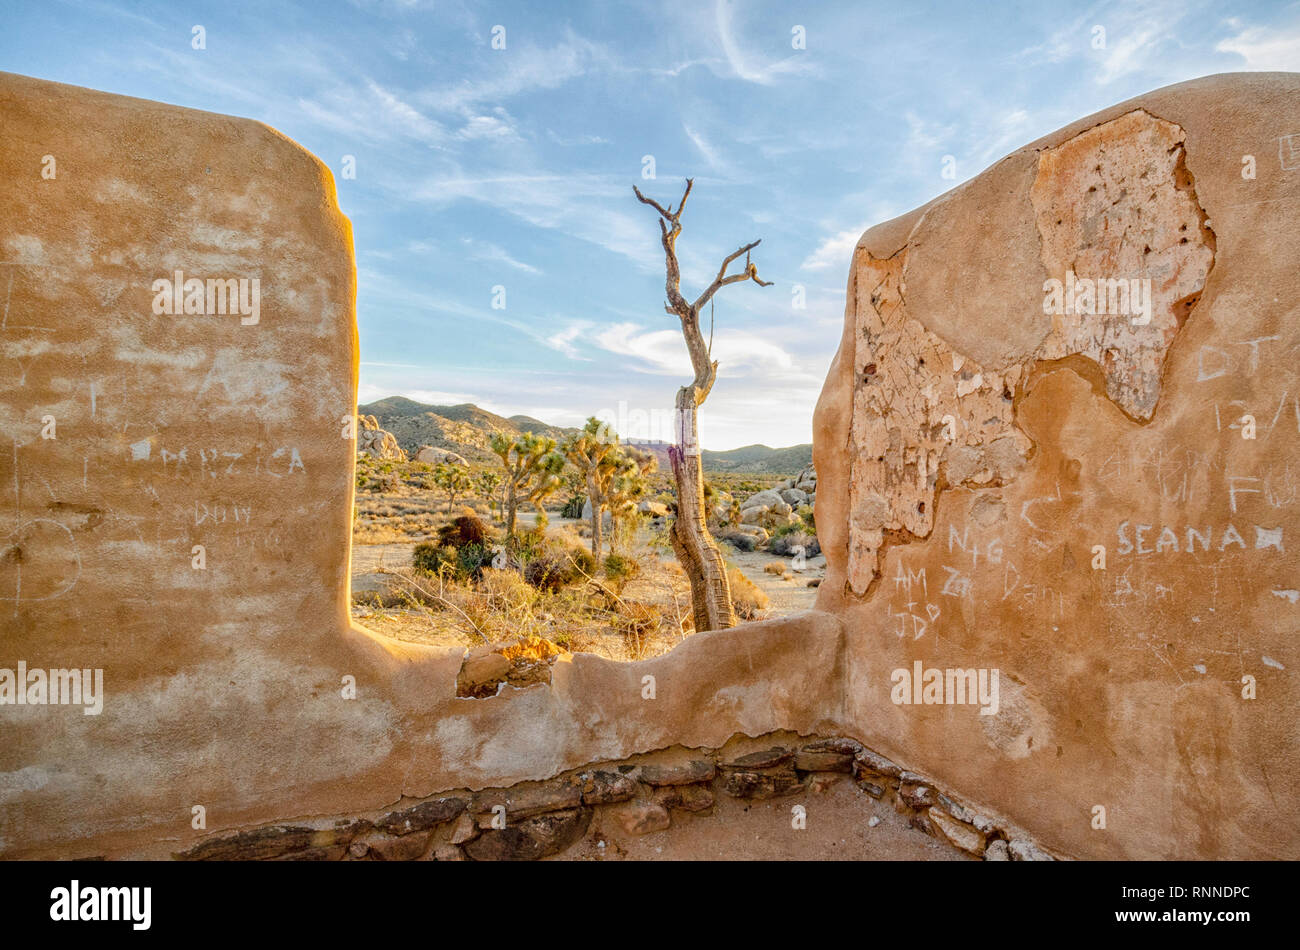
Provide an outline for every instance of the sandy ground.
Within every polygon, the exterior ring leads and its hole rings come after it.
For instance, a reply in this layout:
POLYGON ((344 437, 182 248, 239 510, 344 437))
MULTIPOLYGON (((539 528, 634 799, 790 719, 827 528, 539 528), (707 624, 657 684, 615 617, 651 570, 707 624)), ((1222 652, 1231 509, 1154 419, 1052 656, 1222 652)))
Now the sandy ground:
POLYGON ((827 778, 821 791, 814 787, 787 797, 762 801, 742 801, 719 794, 712 818, 674 811, 669 829, 640 836, 627 834, 611 809, 598 811, 583 841, 550 860, 974 860, 968 855, 913 828, 889 804, 876 801, 858 789, 846 774, 827 778), (802 804, 806 813, 806 827, 799 831, 792 828, 792 808, 802 804), (873 816, 881 819, 874 828, 868 824, 873 816))
MULTIPOLYGON (((812 608, 817 590, 807 586, 808 581, 824 577, 826 562, 823 556, 808 559, 802 572, 792 571, 792 558, 783 558, 763 552, 742 552, 724 543, 722 547, 725 557, 733 563, 771 599, 771 606, 766 617, 782 616, 812 608), (774 562, 781 562, 792 575, 792 581, 764 571, 764 566, 774 562)), ((416 542, 409 543, 353 544, 351 574, 356 575, 409 567, 416 542)), ((556 533, 581 524, 580 520, 551 516, 549 533, 556 533)), ((535 526, 535 514, 521 514, 519 521, 525 527, 535 526)), ((663 556, 671 560, 671 552, 665 552, 663 556)))
POLYGON ((390 543, 369 545, 354 544, 352 548, 352 558, 351 573, 355 575, 372 573, 383 570, 392 570, 411 567, 415 543, 390 543))

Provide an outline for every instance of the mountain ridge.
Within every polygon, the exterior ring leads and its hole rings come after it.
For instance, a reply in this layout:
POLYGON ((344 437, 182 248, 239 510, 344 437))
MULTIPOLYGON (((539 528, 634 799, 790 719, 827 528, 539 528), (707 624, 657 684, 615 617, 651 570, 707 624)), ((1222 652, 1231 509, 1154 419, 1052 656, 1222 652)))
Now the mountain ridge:
MULTIPOLYGON (((424 404, 404 396, 391 396, 358 406, 358 414, 375 416, 382 428, 392 433, 403 449, 413 456, 423 444, 454 452, 473 462, 490 463, 497 461, 488 446, 493 430, 517 436, 528 430, 560 441, 579 430, 575 427, 555 426, 526 415, 501 416, 470 403, 447 405, 424 404)), ((703 450, 702 459, 706 471, 722 472, 795 474, 811 463, 811 443, 775 448, 757 443, 729 450, 703 450)), ((668 470, 668 443, 656 440, 623 439, 624 443, 652 452, 659 458, 661 469, 668 470)))

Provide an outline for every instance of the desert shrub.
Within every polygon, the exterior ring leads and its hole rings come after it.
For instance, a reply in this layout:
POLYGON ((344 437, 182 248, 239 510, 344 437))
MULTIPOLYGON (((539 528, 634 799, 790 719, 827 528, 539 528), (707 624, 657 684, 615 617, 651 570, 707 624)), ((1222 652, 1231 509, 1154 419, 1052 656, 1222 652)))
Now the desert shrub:
POLYGON ((454 547, 441 545, 435 542, 425 542, 415 546, 412 558, 412 566, 417 572, 431 574, 438 574, 448 565, 455 562, 456 553, 454 547))
POLYGON ((796 513, 805 526, 808 532, 815 535, 816 531, 813 506, 807 505, 801 505, 796 509, 796 513))
POLYGON ((565 518, 574 519, 581 518, 584 506, 586 502, 586 496, 580 493, 572 494, 565 503, 561 511, 561 516, 565 518))
POLYGON ((784 529, 801 527, 801 523, 789 512, 789 506, 785 506, 786 513, 782 514, 774 508, 763 512, 757 519, 758 524, 768 530, 770 534, 775 534, 784 529))
POLYGON ((771 529, 770 534, 772 538, 779 538, 802 530, 802 525, 797 521, 790 521, 777 524, 771 529))
POLYGON ((543 554, 548 546, 545 536, 534 531, 522 531, 507 539, 506 549, 511 561, 518 565, 525 564, 543 554))
POLYGON ((460 515, 439 529, 439 542, 457 548, 472 544, 484 545, 491 540, 493 534, 489 526, 482 521, 473 510, 465 507, 460 515))
POLYGON ((417 545, 414 550, 412 564, 416 571, 436 575, 440 574, 460 579, 478 579, 482 574, 483 569, 492 563, 496 552, 491 529, 469 509, 465 509, 461 515, 439 528, 437 539, 417 545))
POLYGON ((667 523, 656 527, 651 527, 647 541, 648 547, 653 551, 658 552, 671 553, 673 550, 671 538, 671 528, 667 523))
POLYGON ((784 562, 776 561, 772 561, 764 564, 764 573, 778 575, 782 575, 786 573, 787 567, 784 562))
POLYGON ((538 590, 513 570, 497 570, 489 567, 483 571, 479 589, 494 611, 519 613, 530 609, 536 601, 538 590))
POLYGON ((738 618, 744 620, 754 619, 764 610, 770 606, 770 600, 766 594, 751 581, 736 567, 729 567, 728 572, 732 603, 738 618))
POLYGON ((393 492, 397 490, 400 480, 396 474, 383 471, 365 474, 357 473, 357 488, 372 492, 393 492))
POLYGON ((744 552, 752 552, 757 547, 757 540, 754 535, 738 531, 727 533, 721 539, 730 544, 738 550, 744 552))
POLYGON ((812 557, 817 553, 813 550, 817 540, 800 529, 783 533, 773 538, 769 545, 768 550, 773 554, 783 556, 792 556, 798 553, 795 548, 803 547, 803 554, 807 557, 812 557))
POLYGON ((594 572, 596 566, 594 557, 584 549, 552 544, 540 549, 536 555, 524 562, 523 576, 527 583, 540 590, 552 592, 584 580, 594 572))
POLYGON ((636 560, 627 556, 612 553, 606 557, 604 564, 604 571, 605 577, 619 588, 638 573, 640 566, 636 560))
POLYGON ((437 542, 424 542, 416 546, 413 552, 412 565, 417 572, 436 575, 440 574, 463 580, 480 578, 484 568, 492 564, 496 552, 487 543, 471 542, 458 547, 437 542))
POLYGON ((567 550, 574 562, 576 569, 589 576, 594 575, 597 568, 597 559, 588 549, 579 547, 567 548, 567 550))

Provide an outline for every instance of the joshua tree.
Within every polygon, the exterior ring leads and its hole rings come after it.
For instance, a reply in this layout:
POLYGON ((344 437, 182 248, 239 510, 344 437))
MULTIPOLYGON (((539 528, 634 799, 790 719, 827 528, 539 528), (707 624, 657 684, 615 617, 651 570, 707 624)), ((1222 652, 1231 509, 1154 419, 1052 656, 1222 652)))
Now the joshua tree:
POLYGON ((472 489, 473 485, 468 475, 460 466, 449 463, 440 463, 435 467, 432 478, 435 484, 446 492, 448 496, 447 512, 450 513, 456 497, 467 493, 472 489))
MULTIPOLYGON (((494 502, 499 502, 496 491, 502 480, 501 474, 488 469, 478 472, 476 486, 491 508, 494 502)), ((497 504, 498 511, 501 505, 497 504)))
POLYGON ((503 461, 506 504, 506 538, 513 538, 518 508, 521 502, 533 503, 541 513, 542 501, 561 484, 560 473, 564 464, 564 457, 555 451, 555 440, 528 432, 514 438, 498 431, 491 436, 490 449, 503 461))
POLYGON ((718 362, 711 360, 711 335, 707 345, 701 332, 699 320, 703 308, 724 285, 750 280, 767 287, 748 255, 761 241, 747 243, 724 259, 715 279, 694 301, 688 301, 680 290, 680 272, 674 244, 681 232, 680 217, 694 184, 689 178, 676 211, 645 196, 634 186, 637 199, 657 210, 666 260, 666 313, 678 317, 695 374, 693 381, 679 390, 676 399, 677 442, 668 448, 677 490, 677 514, 670 532, 674 550, 691 583, 693 612, 696 631, 733 627, 736 623, 725 566, 720 550, 707 531, 697 418, 698 407, 705 401, 716 379, 718 362), (728 275, 729 266, 744 255, 744 270, 728 275))
POLYGON ((615 461, 617 467, 609 480, 605 493, 606 502, 611 513, 612 526, 610 548, 613 554, 620 535, 620 526, 623 520, 634 515, 637 503, 645 496, 649 487, 649 476, 657 470, 658 461, 652 453, 628 446, 621 448, 615 461))
POLYGON ((591 507, 592 555, 600 558, 603 542, 603 511, 606 506, 606 494, 610 480, 616 468, 615 462, 619 449, 618 435, 608 426, 595 417, 589 417, 583 429, 565 440, 561 448, 565 456, 583 476, 587 497, 591 507))

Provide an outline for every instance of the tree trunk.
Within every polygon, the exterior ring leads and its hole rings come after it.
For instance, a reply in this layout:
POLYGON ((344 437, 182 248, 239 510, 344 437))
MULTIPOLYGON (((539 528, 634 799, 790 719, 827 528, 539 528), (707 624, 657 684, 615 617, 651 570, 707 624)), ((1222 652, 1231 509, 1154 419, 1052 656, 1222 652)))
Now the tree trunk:
POLYGON ((516 493, 512 485, 508 493, 506 533, 508 539, 514 537, 518 503, 516 493))
POLYGON ((603 501, 596 486, 594 475, 589 475, 587 479, 588 500, 592 509, 592 553, 599 564, 603 544, 603 520, 602 513, 603 501))
POLYGON ((643 195, 637 187, 632 188, 638 200, 657 210, 666 265, 665 311, 679 318, 695 375, 693 384, 680 389, 676 400, 678 441, 669 451, 677 489, 678 512, 671 533, 674 550, 692 585, 692 604, 696 631, 729 628, 737 625, 722 554, 707 531, 701 456, 697 426, 698 406, 704 402, 717 378, 717 363, 711 360, 712 327, 706 344, 698 321, 703 308, 723 286, 750 280, 763 287, 772 285, 760 279, 749 254, 761 241, 749 242, 725 258, 714 280, 693 303, 682 295, 675 243, 681 232, 680 219, 694 182, 689 178, 676 212, 643 195), (731 264, 744 255, 744 271, 728 273, 731 264))
POLYGON ((697 430, 697 406, 694 386, 686 386, 679 390, 676 401, 678 436, 678 444, 668 448, 677 491, 677 514, 671 530, 671 539, 675 553, 691 583, 693 616, 696 632, 734 627, 736 623, 725 565, 721 552, 707 531, 701 458, 697 430))

